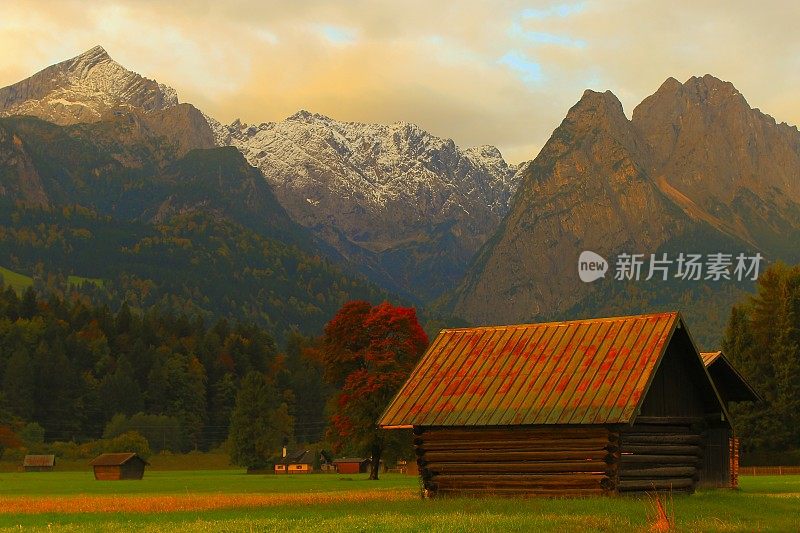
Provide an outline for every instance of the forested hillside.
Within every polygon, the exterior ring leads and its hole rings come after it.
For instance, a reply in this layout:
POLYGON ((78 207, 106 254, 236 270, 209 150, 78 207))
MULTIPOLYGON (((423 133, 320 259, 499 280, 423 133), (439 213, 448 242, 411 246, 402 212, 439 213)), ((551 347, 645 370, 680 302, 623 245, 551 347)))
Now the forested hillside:
MULTIPOLYGON (((43 427, 45 440, 77 441, 115 436, 132 429, 147 437, 153 450, 167 449, 177 451, 214 448, 227 438, 230 415, 242 377, 254 370, 266 376, 273 385, 275 405, 285 404, 288 413, 297 419, 299 439, 318 442, 324 429, 324 403, 320 374, 311 361, 301 360, 301 350, 292 349, 280 356, 272 337, 261 327, 222 319, 209 323, 182 315, 152 310, 140 315, 125 305, 115 314, 106 306, 94 306, 82 297, 38 299, 32 289, 19 298, 12 288, 3 288, 0 294, 0 425, 19 434, 32 421, 43 427)), ((289 425, 287 438, 294 438, 289 425)), ((295 346, 303 343, 295 336, 295 346)))
POLYGON ((235 148, 197 149, 180 156, 180 148, 142 128, 136 113, 122 113, 111 121, 63 127, 27 117, 0 118, 0 266, 37 279, 37 289, 64 292, 70 275, 104 280, 102 284, 84 288, 97 301, 118 309, 124 301, 133 308, 146 309, 152 306, 210 320, 220 317, 258 322, 282 340, 295 327, 306 333, 318 332, 326 321, 345 301, 356 298, 374 301, 387 297, 379 288, 335 263, 337 255, 288 217, 258 170, 250 166, 235 148))

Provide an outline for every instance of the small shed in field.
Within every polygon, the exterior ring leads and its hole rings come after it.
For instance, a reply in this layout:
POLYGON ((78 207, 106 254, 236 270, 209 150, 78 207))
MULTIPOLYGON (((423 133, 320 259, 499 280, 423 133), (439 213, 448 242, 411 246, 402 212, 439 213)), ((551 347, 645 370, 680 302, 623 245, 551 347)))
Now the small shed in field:
POLYGON ((55 464, 55 455, 26 455, 23 460, 22 466, 24 471, 29 472, 34 472, 53 471, 55 464))
POLYGON ((719 453, 704 449, 707 432, 722 428, 730 432, 729 416, 679 313, 656 314, 526 325, 448 329, 439 334, 379 420, 382 428, 413 428, 420 475, 428 495, 475 493, 545 495, 572 495, 615 494, 656 490, 695 491, 704 463, 704 453, 719 453))
POLYGON ((90 462, 93 467, 95 480, 138 480, 143 478, 145 467, 150 464, 137 454, 132 452, 126 452, 124 453, 106 453, 100 455, 90 462))
POLYGON ((366 458, 340 458, 333 461, 337 474, 355 474, 368 472, 371 461, 366 458))
MULTIPOLYGON (((707 486, 728 486, 734 488, 738 486, 739 463, 739 442, 733 431, 725 428, 716 428, 707 432, 705 445, 706 451, 701 480, 701 484, 707 486)), ((758 402, 763 400, 721 351, 700 353, 704 364, 723 401, 729 409, 731 402, 758 402)))
POLYGON ((314 466, 314 454, 308 450, 300 450, 287 454, 275 463, 275 474, 307 474, 313 472, 314 466))

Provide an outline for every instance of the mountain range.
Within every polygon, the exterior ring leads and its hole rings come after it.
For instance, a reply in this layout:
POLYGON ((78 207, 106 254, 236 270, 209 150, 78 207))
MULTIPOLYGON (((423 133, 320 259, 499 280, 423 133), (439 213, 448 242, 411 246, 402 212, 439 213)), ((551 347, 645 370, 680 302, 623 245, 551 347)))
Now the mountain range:
POLYGON ((511 209, 502 226, 479 253, 451 302, 455 313, 473 322, 526 321, 603 312, 630 312, 657 307, 679 307, 699 322, 715 324, 698 330, 721 332, 732 300, 750 286, 718 280, 676 280, 622 283, 608 277, 595 283, 581 283, 576 273, 580 253, 588 249, 608 258, 638 253, 677 258, 679 253, 763 254, 768 261, 782 260, 800 261, 800 135, 796 127, 781 124, 751 106, 732 84, 709 75, 691 78, 682 84, 671 78, 635 108, 628 120, 618 99, 610 92, 585 91, 535 159, 525 169, 511 209))
POLYGON ((301 111, 281 122, 249 126, 238 121, 225 126, 188 104, 179 104, 176 90, 125 69, 98 46, 76 57, 50 67, 20 82, 0 90, 0 115, 30 115, 61 125, 102 122, 124 114, 136 123, 136 130, 175 142, 179 156, 191 149, 234 145, 264 176, 293 220, 306 227, 357 270, 379 284, 418 303, 430 301, 456 286, 475 252, 495 230, 508 209, 508 202, 517 182, 514 167, 507 164, 495 147, 480 147, 462 150, 450 139, 440 139, 412 124, 379 125, 339 122, 323 116, 301 111))
POLYGON ((387 125, 344 122, 303 110, 281 121, 250 125, 237 120, 226 126, 187 103, 179 103, 175 90, 123 68, 97 46, 75 58, 50 67, 0 92, 0 155, 0 198, 41 209, 70 204, 88 205, 101 214, 128 223, 159 225, 194 213, 236 225, 367 278, 375 291, 384 291, 479 324, 519 322, 677 307, 687 313, 703 341, 716 342, 730 307, 753 284, 710 280, 614 281, 613 269, 605 279, 583 284, 576 275, 579 253, 589 249, 612 261, 619 254, 761 253, 769 260, 800 261, 800 132, 751 107, 733 85, 708 75, 681 82, 671 78, 636 107, 629 119, 613 93, 587 90, 531 162, 510 166, 495 147, 462 148, 406 122, 387 125), (34 116, 46 122, 18 119, 18 115, 34 116))

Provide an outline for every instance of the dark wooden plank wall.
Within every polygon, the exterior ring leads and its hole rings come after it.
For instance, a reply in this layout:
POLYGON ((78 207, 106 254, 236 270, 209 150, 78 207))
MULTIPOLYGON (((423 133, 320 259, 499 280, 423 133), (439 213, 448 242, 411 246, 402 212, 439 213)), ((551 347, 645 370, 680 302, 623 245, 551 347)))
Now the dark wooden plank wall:
POLYGON ((640 417, 633 426, 622 430, 620 437, 620 458, 617 489, 619 493, 667 490, 693 492, 697 485, 704 455, 705 436, 702 431, 703 418, 669 417, 640 417))
POLYGON ((520 427, 482 428, 415 428, 415 445, 420 473, 427 495, 465 494, 476 493, 488 494, 574 496, 606 494, 612 491, 615 483, 618 452, 618 434, 604 427, 585 426, 581 427, 548 427, 528 428, 520 427))
POLYGON ((691 347, 687 339, 680 329, 669 345, 659 368, 654 376, 649 390, 640 408, 640 415, 649 416, 703 416, 711 412, 720 412, 719 408, 704 372, 703 364, 691 347))
POLYGON ((700 474, 700 485, 707 487, 731 487, 730 441, 732 434, 731 429, 727 426, 714 426, 707 428, 705 443, 705 453, 702 471, 700 474))

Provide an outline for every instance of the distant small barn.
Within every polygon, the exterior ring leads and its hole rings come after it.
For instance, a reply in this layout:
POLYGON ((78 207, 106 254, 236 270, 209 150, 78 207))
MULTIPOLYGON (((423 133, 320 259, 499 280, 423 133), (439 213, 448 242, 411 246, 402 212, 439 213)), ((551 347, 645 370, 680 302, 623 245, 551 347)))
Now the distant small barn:
POLYGON ((526 325, 449 329, 441 331, 378 422, 382 428, 413 428, 419 469, 427 495, 476 493, 574 496, 666 490, 693 492, 704 465, 704 453, 721 454, 720 450, 704 450, 707 432, 731 428, 726 407, 716 390, 681 316, 677 313, 658 314, 526 325))
POLYGON ((308 450, 299 450, 291 453, 286 453, 286 455, 276 462, 274 467, 276 474, 307 474, 313 472, 314 468, 314 454, 308 450))
POLYGON ((364 458, 340 458, 333 461, 337 474, 355 474, 368 472, 371 463, 370 459, 364 458))
POLYGON ((138 480, 143 478, 145 467, 150 464, 137 454, 132 452, 124 453, 106 453, 100 455, 90 462, 93 467, 95 480, 138 480))
POLYGON ((55 455, 26 455, 23 460, 22 466, 24 471, 29 472, 34 472, 53 471, 55 464, 55 455))
MULTIPOLYGON (((723 427, 707 431, 705 446, 706 451, 703 470, 701 472, 700 484, 708 486, 728 486, 734 488, 738 486, 739 459, 739 442, 732 430, 723 427)), ((721 351, 700 353, 704 364, 718 392, 726 407, 730 407, 731 402, 758 402, 763 400, 752 387, 734 367, 721 351)))

